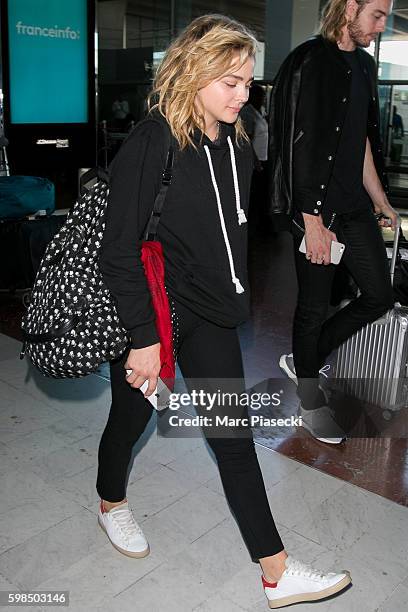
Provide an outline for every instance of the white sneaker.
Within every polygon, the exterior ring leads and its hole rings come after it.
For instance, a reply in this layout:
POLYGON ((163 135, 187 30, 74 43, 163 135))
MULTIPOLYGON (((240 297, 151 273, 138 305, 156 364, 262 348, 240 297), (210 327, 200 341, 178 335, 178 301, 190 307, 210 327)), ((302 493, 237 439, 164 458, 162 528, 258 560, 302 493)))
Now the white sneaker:
MULTIPOLYGON (((279 362, 279 366, 284 373, 298 386, 298 380, 295 367, 294 365, 293 354, 284 354, 280 356, 279 362)), ((328 379, 328 374, 330 370, 330 364, 326 364, 320 369, 319 374, 324 377, 328 379)))
POLYGON ((299 413, 302 418, 302 425, 313 437, 322 442, 330 444, 339 444, 346 439, 346 434, 336 422, 333 415, 333 410, 327 406, 323 406, 314 410, 305 410, 300 403, 300 409, 299 413))
POLYGON ((127 556, 137 558, 141 558, 147 556, 150 552, 148 543, 139 525, 135 520, 127 502, 113 508, 109 511, 105 511, 103 507, 103 503, 101 500, 98 515, 98 523, 105 532, 113 545, 118 551, 127 556))
POLYGON ((344 571, 340 573, 325 573, 289 556, 285 561, 286 568, 280 580, 276 583, 270 583, 262 576, 263 585, 268 602, 271 609, 281 608, 295 603, 316 601, 333 595, 340 592, 351 583, 351 577, 349 571, 344 571))

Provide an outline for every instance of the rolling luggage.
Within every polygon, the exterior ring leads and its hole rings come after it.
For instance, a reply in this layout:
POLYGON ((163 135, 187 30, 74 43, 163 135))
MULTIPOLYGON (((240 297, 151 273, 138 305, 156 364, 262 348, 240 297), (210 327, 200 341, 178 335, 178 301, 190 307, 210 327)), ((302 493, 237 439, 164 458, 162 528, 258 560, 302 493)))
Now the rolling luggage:
POLYGON ((396 301, 402 305, 408 307, 408 261, 400 260, 396 269, 394 280, 394 293, 396 301))
MULTIPOLYGON (((408 242, 400 228, 399 235, 399 241, 398 250, 394 274, 393 283, 395 301, 399 303, 403 306, 408 306, 408 257, 407 259, 408 251, 408 242)), ((392 242, 386 241, 386 246, 392 248, 387 248, 387 255, 392 261, 393 250, 392 246, 393 246, 392 242)))
POLYGON ((55 209, 55 189, 53 184, 46 178, 26 176, 0 176, 0 219, 20 219, 36 213, 42 209, 47 215, 51 215, 55 209))
MULTIPOLYGON (((369 404, 393 411, 408 406, 408 308, 398 304, 383 317, 365 327, 350 338, 338 349, 336 369, 336 376, 339 386, 348 393, 369 404)), ((393 284, 398 251, 399 227, 397 227, 395 233, 393 252, 391 263, 391 276, 393 284)))

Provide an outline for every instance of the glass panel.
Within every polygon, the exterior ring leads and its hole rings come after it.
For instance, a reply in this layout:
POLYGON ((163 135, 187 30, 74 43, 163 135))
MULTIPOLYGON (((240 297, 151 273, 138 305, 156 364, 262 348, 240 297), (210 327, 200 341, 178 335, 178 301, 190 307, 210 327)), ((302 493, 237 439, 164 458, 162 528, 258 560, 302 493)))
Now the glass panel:
POLYGON ((384 146, 385 157, 387 165, 401 164, 404 135, 404 124, 406 125, 400 113, 401 98, 404 99, 407 88, 403 86, 379 85, 379 92, 380 113, 381 127, 381 135, 384 146))
POLYGON ((388 153, 391 164, 408 168, 408 85, 395 85, 393 88, 391 107, 389 128, 390 132, 388 153))
POLYGON ((408 0, 396 0, 394 3, 394 10, 387 23, 387 28, 381 37, 379 58, 380 62, 379 69, 379 78, 382 80, 408 80, 408 0))
POLYGON ((100 154, 101 164, 109 161, 133 125, 145 116, 147 94, 151 87, 153 71, 162 59, 165 50, 174 36, 196 17, 208 13, 222 13, 242 21, 254 31, 260 43, 260 48, 255 77, 259 79, 264 78, 265 34, 265 22, 266 0, 252 0, 248 2, 233 0, 98 0, 98 116, 102 126, 99 142, 103 144, 100 154))
POLYGON ((381 123, 380 122, 381 136, 385 151, 387 151, 388 147, 389 130, 392 86, 390 85, 382 85, 380 84, 378 89, 379 93, 380 119, 381 123))
POLYGON ((98 114, 101 130, 99 140, 100 146, 99 161, 103 166, 110 161, 129 131, 146 114, 146 96, 151 87, 153 66, 160 61, 160 56, 171 40, 172 16, 172 6, 175 4, 167 0, 98 0, 98 114))
POLYGON ((381 124, 381 130, 390 185, 390 192, 394 205, 402 207, 406 207, 406 201, 408 186, 408 85, 379 85, 379 93, 381 124))

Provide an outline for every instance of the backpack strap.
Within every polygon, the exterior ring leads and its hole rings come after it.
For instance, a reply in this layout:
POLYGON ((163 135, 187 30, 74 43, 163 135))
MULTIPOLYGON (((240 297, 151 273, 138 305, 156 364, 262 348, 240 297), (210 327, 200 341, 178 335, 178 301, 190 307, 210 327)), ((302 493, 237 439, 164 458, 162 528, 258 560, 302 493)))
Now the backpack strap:
MULTIPOLYGON (((155 240, 159 223, 167 192, 172 180, 172 172, 174 157, 173 137, 169 127, 166 128, 166 134, 169 143, 165 167, 162 175, 161 186, 160 190, 155 200, 152 212, 148 221, 142 234, 144 240, 155 240)), ((80 193, 81 197, 85 192, 91 191, 97 182, 101 181, 109 185, 110 178, 109 173, 102 168, 97 167, 91 169, 82 175, 80 179, 80 193)))
POLYGON ((107 184, 109 184, 109 176, 107 172, 103 169, 99 167, 91 169, 85 173, 80 177, 79 188, 80 186, 80 195, 82 196, 86 191, 90 191, 98 181, 102 181, 107 184))
POLYGON ((155 240, 160 219, 168 189, 171 183, 172 177, 172 172, 174 157, 174 150, 172 144, 170 144, 167 156, 165 168, 162 175, 161 188, 155 200, 152 212, 149 221, 148 221, 146 230, 144 234, 144 240, 152 241, 155 240))

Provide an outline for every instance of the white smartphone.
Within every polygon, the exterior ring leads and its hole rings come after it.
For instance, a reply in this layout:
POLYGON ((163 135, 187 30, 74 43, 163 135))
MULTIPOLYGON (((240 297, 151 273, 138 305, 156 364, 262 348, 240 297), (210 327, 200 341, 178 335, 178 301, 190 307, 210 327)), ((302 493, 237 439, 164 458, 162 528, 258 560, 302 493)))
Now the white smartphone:
MULTIPOLYGON (((165 383, 159 377, 157 386, 153 394, 146 398, 157 411, 160 411, 168 408, 171 392, 165 383)), ((144 381, 146 382, 139 388, 144 394, 148 387, 148 381, 144 381)), ((128 377, 133 371, 129 369, 125 370, 128 377)))
MULTIPOLYGON (((345 250, 345 244, 335 241, 331 241, 331 263, 337 266, 340 262, 345 250)), ((306 241, 304 237, 299 248, 299 252, 306 254, 306 241)))

